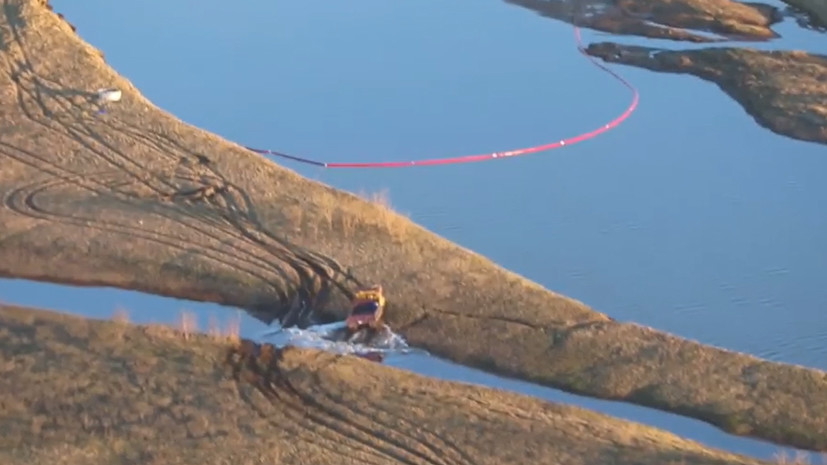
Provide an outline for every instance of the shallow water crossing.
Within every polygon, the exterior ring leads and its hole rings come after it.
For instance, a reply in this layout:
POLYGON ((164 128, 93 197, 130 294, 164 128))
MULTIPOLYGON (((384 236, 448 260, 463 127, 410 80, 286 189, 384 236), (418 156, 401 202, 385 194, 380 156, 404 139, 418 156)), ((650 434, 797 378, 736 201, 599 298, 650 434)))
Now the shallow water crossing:
MULTIPOLYGON (((827 298, 818 278, 823 275, 824 186, 819 174, 827 167, 822 147, 790 141, 759 129, 713 87, 687 78, 656 77, 640 70, 628 70, 628 76, 644 90, 644 107, 623 131, 555 155, 455 170, 375 175, 301 171, 343 189, 390 187, 395 205, 429 228, 555 290, 577 298, 621 320, 635 321, 706 342, 779 360, 824 368, 827 328, 819 310, 827 298)), ((559 133, 576 133, 623 104, 615 89, 580 63, 578 54, 546 44, 568 41, 570 29, 518 9, 483 2, 444 8, 444 16, 423 15, 419 6, 393 6, 360 1, 320 18, 313 2, 290 3, 270 12, 286 24, 250 29, 250 20, 267 15, 232 11, 239 17, 207 12, 202 20, 171 25, 163 46, 137 52, 128 34, 144 35, 149 23, 192 14, 187 7, 170 15, 134 16, 110 30, 79 12, 74 22, 104 50, 114 66, 129 76, 156 101, 185 119, 236 140, 269 146, 275 140, 289 151, 381 159, 435 152, 462 153, 512 145, 513 140, 542 142, 559 133), (214 64, 216 57, 260 63, 259 57, 244 55, 259 43, 277 44, 266 51, 280 58, 262 63, 263 73, 233 73, 239 66, 219 66, 205 79, 198 53, 176 55, 175 47, 187 42, 181 26, 204 39, 193 46, 214 64), (241 84, 264 89, 256 109, 232 92, 241 84), (206 32, 228 30, 233 23, 242 54, 206 32), (189 82, 191 68, 198 70, 195 93, 172 92, 170 82, 189 82), (174 57, 162 72, 143 63, 161 61, 174 57), (381 42, 363 34, 368 29, 390 39, 381 42), (311 19, 322 24, 310 33, 304 25, 311 19), (289 118, 273 113, 272 108, 288 108, 289 118), (490 34, 508 27, 514 34, 490 34)), ((412 352, 402 341, 390 338, 378 350, 388 355, 385 362, 435 376, 485 380, 489 385, 529 391, 540 388, 515 384, 412 352)), ((708 436, 721 447, 767 457, 778 449, 763 443, 735 438, 681 417, 652 414, 670 429, 688 425, 685 437, 708 436)), ((339 353, 357 353, 371 348, 338 344, 325 338, 336 327, 326 326, 268 336, 289 344, 319 347, 339 353)), ((34 305, 63 309, 68 305, 89 316, 103 294, 67 294, 56 304, 45 303, 52 294, 33 288, 34 305)), ((259 339, 265 330, 252 323, 242 333, 259 339)), ((629 406, 631 415, 649 419, 649 410, 629 406)), ((97 5, 127 13, 130 5, 97 5)), ((4 290, 15 295, 17 283, 4 290)))

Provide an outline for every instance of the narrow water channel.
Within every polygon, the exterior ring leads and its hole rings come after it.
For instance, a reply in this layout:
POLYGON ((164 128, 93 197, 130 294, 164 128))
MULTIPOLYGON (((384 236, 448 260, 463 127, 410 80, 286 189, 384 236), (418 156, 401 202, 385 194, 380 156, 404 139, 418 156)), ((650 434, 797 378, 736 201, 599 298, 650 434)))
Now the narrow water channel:
MULTIPOLYGON (((775 360, 827 369, 827 289, 820 278, 827 272, 827 220, 826 148, 785 138, 759 127, 739 106, 713 85, 690 76, 666 75, 624 67, 615 67, 642 91, 640 109, 622 127, 590 142, 538 157, 427 171, 334 173, 290 165, 302 174, 349 191, 389 189, 394 206, 428 228, 548 288, 583 301, 601 312, 705 342, 775 360)), ((500 0, 408 1, 355 0, 345 3, 312 0, 252 1, 233 6, 217 0, 188 4, 155 0, 128 3, 97 0, 74 2, 55 0, 52 4, 78 27, 79 35, 106 53, 107 61, 158 105, 184 120, 238 142, 337 161, 403 159, 476 153, 549 142, 588 130, 615 116, 626 105, 628 94, 574 51, 570 26, 500 0)), ((482 384, 582 406, 663 428, 708 445, 768 459, 783 449, 771 444, 728 435, 704 423, 627 404, 590 399, 495 376, 419 354, 392 355, 386 363, 426 375, 482 384)), ((55 309, 95 318, 108 318, 118 306, 128 309, 136 322, 173 322, 181 309, 227 316, 226 308, 111 289, 77 288, 15 280, 0 280, 0 301, 55 309)), ((776 27, 782 39, 749 47, 765 49, 798 49, 827 54, 827 36, 788 20, 776 27)), ((698 46, 586 31, 586 42, 607 40, 675 48, 698 46)), ((258 321, 242 318, 242 334, 253 338, 264 329, 258 321)))
MULTIPOLYGON (((384 364, 430 377, 473 384, 510 391, 547 400, 586 408, 617 417, 660 428, 708 446, 765 459, 774 459, 779 453, 791 456, 801 452, 812 458, 810 464, 819 464, 816 455, 790 448, 782 447, 763 441, 731 435, 703 422, 645 407, 619 402, 602 400, 576 395, 518 380, 501 377, 460 365, 415 350, 408 353, 390 353, 384 360, 384 364)), ((257 340, 272 329, 238 310, 209 303, 194 302, 111 288, 77 287, 22 280, 0 279, 0 302, 49 309, 97 319, 109 319, 118 311, 126 311, 131 321, 138 324, 155 323, 176 325, 182 311, 196 313, 200 330, 206 330, 210 318, 214 316, 220 324, 239 317, 241 337, 257 340)))

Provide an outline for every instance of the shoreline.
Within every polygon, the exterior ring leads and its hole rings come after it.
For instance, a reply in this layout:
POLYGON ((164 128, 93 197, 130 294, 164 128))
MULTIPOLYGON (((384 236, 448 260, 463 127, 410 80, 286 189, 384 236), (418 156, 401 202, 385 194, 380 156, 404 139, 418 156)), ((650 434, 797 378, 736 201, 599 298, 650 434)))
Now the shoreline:
POLYGON ((341 356, 310 349, 278 349, 235 337, 232 332, 211 335, 192 333, 161 325, 134 325, 125 320, 93 320, 46 310, 0 305, 0 353, 9 363, 0 382, 13 397, 0 399, 0 425, 6 433, 0 440, 0 456, 6 464, 84 464, 91 460, 110 463, 203 463, 207 461, 305 463, 309 460, 331 463, 432 464, 448 460, 458 464, 536 463, 544 457, 555 457, 558 463, 713 463, 723 465, 755 465, 769 463, 705 447, 661 430, 581 409, 503 391, 427 378, 351 356, 341 356), (47 367, 49 383, 44 383, 39 368, 47 367), (86 377, 77 377, 77 366, 84 366, 86 377), (60 364, 54 361, 53 353, 61 354, 60 364))
POLYGON ((781 0, 785 3, 801 10, 809 14, 816 21, 816 25, 823 28, 827 28, 827 5, 825 2, 817 0, 781 0))
POLYGON ((103 63, 102 56, 38 3, 21 1, 19 14, 6 13, 1 25, 15 31, 5 61, 20 72, 0 75, 5 93, 4 116, 3 156, 11 168, 0 174, 7 209, 0 213, 0 224, 9 234, 0 248, 0 275, 82 285, 99 284, 197 300, 222 302, 246 308, 263 319, 291 312, 305 299, 322 312, 339 306, 356 284, 382 281, 391 296, 388 322, 412 343, 452 360, 578 393, 648 405, 702 419, 735 432, 778 441, 801 448, 827 448, 827 412, 807 411, 807 401, 817 405, 827 394, 818 370, 802 370, 712 348, 632 324, 620 324, 583 304, 543 288, 437 236, 386 209, 306 179, 214 135, 185 124, 151 104, 134 87, 103 63), (93 89, 114 85, 124 90, 124 99, 104 117, 94 115, 84 97, 93 89), (353 276, 346 270, 363 259, 365 251, 379 260, 378 267, 353 276), (708 367, 709 358, 719 358, 721 367, 708 367), (501 302, 513 303, 507 313, 501 302), (799 416, 790 425, 787 416, 799 416))

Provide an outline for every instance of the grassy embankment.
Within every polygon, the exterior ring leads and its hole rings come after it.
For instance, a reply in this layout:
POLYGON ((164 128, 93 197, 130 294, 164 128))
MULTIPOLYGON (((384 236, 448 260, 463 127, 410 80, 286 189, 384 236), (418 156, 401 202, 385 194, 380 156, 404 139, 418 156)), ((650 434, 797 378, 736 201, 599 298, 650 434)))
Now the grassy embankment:
POLYGON ((265 319, 297 309, 302 299, 321 311, 335 312, 358 283, 382 282, 389 296, 388 319, 411 343, 455 361, 587 395, 625 400, 704 419, 730 431, 806 448, 827 450, 827 375, 821 371, 774 363, 704 345, 632 324, 617 322, 579 302, 552 292, 434 234, 383 207, 304 178, 215 135, 186 124, 153 105, 105 63, 100 53, 76 36, 69 26, 36 0, 8 0, 0 18, 0 172, 0 275, 84 285, 107 285, 196 300, 209 300, 242 307, 265 319), (99 115, 92 100, 94 89, 110 86, 123 89, 123 99, 99 115))
POLYGON ((657 429, 576 408, 559 405, 501 391, 426 378, 354 357, 302 349, 279 349, 239 339, 233 330, 210 335, 158 325, 135 326, 125 320, 95 321, 48 311, 0 305, 0 462, 8 465, 167 464, 205 464, 302 463, 442 465, 529 464, 674 464, 759 465, 757 461, 704 447, 657 429))

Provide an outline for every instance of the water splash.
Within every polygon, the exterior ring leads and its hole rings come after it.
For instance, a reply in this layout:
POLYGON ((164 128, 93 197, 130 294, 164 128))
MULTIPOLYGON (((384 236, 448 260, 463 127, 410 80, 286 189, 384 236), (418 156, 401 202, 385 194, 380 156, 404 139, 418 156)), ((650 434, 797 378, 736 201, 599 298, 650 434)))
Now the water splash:
POLYGON ((295 327, 279 327, 260 334, 258 339, 271 343, 277 346, 292 346, 319 349, 334 353, 359 355, 370 354, 379 354, 383 356, 408 354, 414 352, 424 352, 420 349, 415 349, 410 347, 402 336, 396 333, 385 324, 381 331, 367 343, 345 341, 338 337, 345 328, 345 322, 335 322, 329 324, 315 325, 302 329, 295 327))

